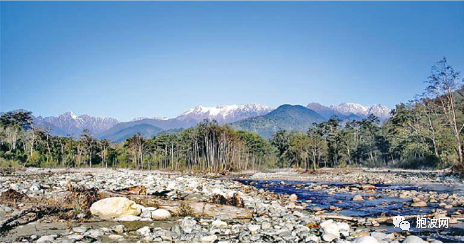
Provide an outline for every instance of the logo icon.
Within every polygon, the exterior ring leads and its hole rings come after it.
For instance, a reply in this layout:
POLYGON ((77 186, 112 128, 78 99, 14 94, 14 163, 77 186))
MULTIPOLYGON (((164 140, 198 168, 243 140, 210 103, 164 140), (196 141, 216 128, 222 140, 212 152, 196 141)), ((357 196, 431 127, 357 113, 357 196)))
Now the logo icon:
POLYGON ((404 220, 400 222, 399 226, 401 230, 405 231, 409 231, 410 227, 410 223, 407 221, 404 220))
POLYGON ((393 218, 393 222, 394 226, 398 228, 400 227, 400 223, 406 219, 402 216, 396 216, 394 217, 393 218))

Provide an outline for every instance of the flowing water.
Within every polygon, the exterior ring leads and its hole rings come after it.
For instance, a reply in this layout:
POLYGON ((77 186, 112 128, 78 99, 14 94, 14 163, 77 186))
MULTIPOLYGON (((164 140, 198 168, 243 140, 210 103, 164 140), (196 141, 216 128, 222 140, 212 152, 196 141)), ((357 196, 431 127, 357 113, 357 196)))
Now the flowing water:
MULTIPOLYGON (((334 182, 298 181, 284 181, 286 184, 280 184, 281 180, 240 180, 241 183, 268 190, 280 194, 297 194, 299 202, 305 202, 310 199, 312 203, 306 203, 308 210, 318 207, 323 209, 330 213, 353 217, 370 217, 416 215, 424 215, 429 214, 440 206, 436 203, 428 203, 427 207, 404 207, 404 202, 411 202, 411 199, 406 199, 395 197, 390 197, 387 193, 381 192, 384 190, 411 191, 411 190, 427 192, 428 191, 434 191, 439 193, 454 193, 460 195, 464 195, 464 189, 459 186, 449 186, 441 184, 418 185, 382 184, 372 184, 377 188, 375 193, 355 193, 363 195, 365 201, 352 201, 354 194, 350 192, 340 192, 336 191, 334 195, 322 190, 313 190, 309 188, 313 185, 327 185, 327 188, 331 188, 360 187, 360 184, 354 184, 334 182), (343 209, 335 212, 328 209, 331 205, 343 209), (375 196, 375 200, 367 200, 368 196, 375 196)), ((464 242, 464 224, 461 222, 449 226, 449 228, 435 229, 416 229, 416 219, 410 219, 411 227, 410 232, 426 238, 428 236, 447 242, 464 242)), ((388 232, 399 232, 401 230, 388 223, 376 228, 384 229, 388 232)), ((447 210, 452 213, 460 209, 464 211, 463 207, 455 207, 447 210)))

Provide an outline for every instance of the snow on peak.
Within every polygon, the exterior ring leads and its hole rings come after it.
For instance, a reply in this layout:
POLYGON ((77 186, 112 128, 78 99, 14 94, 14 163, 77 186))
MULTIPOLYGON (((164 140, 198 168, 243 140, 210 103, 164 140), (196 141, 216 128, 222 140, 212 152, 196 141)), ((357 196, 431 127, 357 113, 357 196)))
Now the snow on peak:
POLYGON ((167 117, 151 117, 153 118, 145 117, 137 117, 133 119, 129 122, 134 122, 147 119, 162 120, 169 120, 169 118, 167 117))
POLYGON ((369 108, 368 114, 373 114, 378 117, 382 120, 386 119, 387 118, 391 117, 391 109, 385 106, 378 104, 374 105, 369 108))
POLYGON ((369 107, 361 105, 362 104, 353 103, 349 103, 345 102, 338 105, 332 105, 329 107, 341 114, 346 115, 354 114, 360 116, 366 116, 368 113, 369 107))
POLYGON ((47 117, 42 119, 42 120, 55 126, 59 128, 68 134, 78 135, 83 131, 81 130, 87 129, 93 133, 97 133, 102 131, 108 129, 118 123, 117 119, 102 117, 93 117, 87 114, 82 115, 78 116, 71 111, 69 111, 56 117, 47 117))
MULTIPOLYGON (((385 106, 378 104, 371 106, 365 106, 360 104, 348 102, 345 102, 338 105, 331 105, 330 108, 331 109, 336 113, 343 115, 348 116, 353 114, 361 117, 365 117, 371 114, 377 116, 380 120, 384 120, 392 116, 390 115, 391 109, 385 106)), ((317 107, 313 105, 315 104, 309 104, 308 106, 312 105, 313 107, 317 107)))
POLYGON ((134 122, 146 119, 150 119, 147 117, 137 117, 131 120, 130 121, 130 122, 134 122))
POLYGON ((69 117, 75 120, 79 119, 77 118, 79 117, 75 115, 72 111, 69 111, 59 116, 68 117, 69 117))
POLYGON ((176 118, 182 120, 189 119, 193 119, 199 121, 206 119, 216 120, 220 123, 229 123, 246 118, 258 116, 266 114, 272 110, 271 108, 266 106, 254 103, 250 103, 243 105, 220 105, 213 107, 207 107, 199 105, 181 114, 181 115, 176 118))

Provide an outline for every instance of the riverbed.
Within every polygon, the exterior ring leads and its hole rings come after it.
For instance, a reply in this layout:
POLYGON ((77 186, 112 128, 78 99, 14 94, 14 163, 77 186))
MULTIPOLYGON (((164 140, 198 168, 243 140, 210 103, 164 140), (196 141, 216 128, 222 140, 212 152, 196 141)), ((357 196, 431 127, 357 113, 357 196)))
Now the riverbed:
POLYGON ((338 170, 324 170, 313 173, 301 173, 294 170, 287 170, 268 172, 255 172, 238 175, 221 176, 216 174, 207 174, 174 172, 101 169, 28 169, 0 177, 0 222, 1 228, 0 241, 11 242, 199 242, 207 243, 222 242, 355 242, 363 241, 396 242, 422 241, 433 242, 463 242, 462 214, 464 203, 461 185, 462 181, 445 172, 395 172, 352 169, 345 172, 338 170), (428 230, 415 228, 415 218, 409 218, 411 229, 405 232, 392 225, 391 217, 397 215, 407 216, 424 215, 450 218, 449 228, 428 230), (108 218, 90 209, 97 203, 115 197, 131 204, 137 211, 108 218), (159 211, 168 213, 167 217, 159 218, 159 211), (14 218, 14 221, 7 223, 3 221, 14 218), (413 204, 426 206, 414 208, 413 204))
MULTIPOLYGON (((394 216, 424 216, 436 214, 438 210, 446 212, 453 216, 448 228, 417 228, 417 218, 409 219, 411 227, 407 233, 419 236, 426 239, 431 237, 444 242, 464 242, 463 204, 453 199, 461 199, 464 195, 464 188, 461 180, 450 176, 447 172, 434 171, 382 170, 368 171, 363 175, 372 174, 376 176, 366 180, 355 181, 362 173, 357 172, 356 178, 349 173, 341 176, 339 172, 329 171, 319 176, 299 174, 293 171, 283 173, 277 172, 267 174, 263 173, 254 174, 246 179, 235 179, 241 183, 278 194, 297 195, 298 202, 305 205, 305 210, 315 215, 325 216, 329 215, 355 218, 359 220, 364 220, 394 216), (411 206, 414 201, 424 200, 427 206, 411 206), (318 178, 324 179, 331 178, 337 179, 340 181, 314 181, 318 178), (361 196, 363 200, 353 200, 356 195, 361 196), (426 198, 431 195, 437 197, 431 201, 426 198), (288 180, 292 178, 306 179, 304 180, 288 180), (392 183, 395 181, 403 182, 398 184, 392 183), (428 176, 421 178, 418 174, 428 176), (389 178, 388 174, 396 174, 389 178), (380 176, 379 172, 387 173, 380 176), (402 179, 398 180, 399 175, 402 179)), ((373 224, 369 226, 370 231, 380 231, 384 233, 390 233, 403 232, 399 228, 394 226, 391 220, 377 224, 373 224)))

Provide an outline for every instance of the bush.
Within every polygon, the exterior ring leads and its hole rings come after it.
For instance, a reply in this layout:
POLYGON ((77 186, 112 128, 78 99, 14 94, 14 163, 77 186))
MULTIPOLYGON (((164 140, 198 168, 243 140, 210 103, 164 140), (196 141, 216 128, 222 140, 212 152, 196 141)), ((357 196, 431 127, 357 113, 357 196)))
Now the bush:
POLYGON ((45 159, 45 157, 38 152, 36 151, 35 150, 29 158, 27 162, 27 166, 38 167, 41 165, 41 161, 42 163, 45 159))
POLYGON ((4 169, 11 168, 18 169, 22 167, 20 163, 16 161, 12 160, 8 160, 0 157, 0 168, 4 169))
POLYGON ((415 158, 414 158, 402 161, 401 162, 396 164, 395 166, 400 168, 411 169, 436 169, 439 163, 439 160, 434 156, 427 156, 429 157, 415 158))

